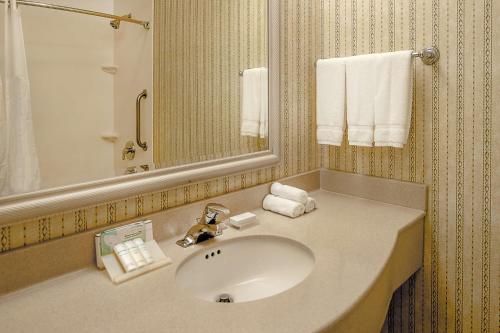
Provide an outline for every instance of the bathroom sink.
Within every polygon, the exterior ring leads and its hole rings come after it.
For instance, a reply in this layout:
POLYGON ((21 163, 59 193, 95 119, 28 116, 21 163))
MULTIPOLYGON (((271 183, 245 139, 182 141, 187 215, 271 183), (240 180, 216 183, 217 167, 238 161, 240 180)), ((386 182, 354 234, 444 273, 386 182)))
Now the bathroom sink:
POLYGON ((295 286, 305 279, 313 269, 315 260, 312 251, 304 245, 298 242, 287 238, 275 236, 248 236, 224 241, 205 249, 200 250, 185 259, 178 268, 176 274, 176 284, 184 291, 203 300, 213 302, 236 303, 252 301, 272 296, 285 291, 295 286))

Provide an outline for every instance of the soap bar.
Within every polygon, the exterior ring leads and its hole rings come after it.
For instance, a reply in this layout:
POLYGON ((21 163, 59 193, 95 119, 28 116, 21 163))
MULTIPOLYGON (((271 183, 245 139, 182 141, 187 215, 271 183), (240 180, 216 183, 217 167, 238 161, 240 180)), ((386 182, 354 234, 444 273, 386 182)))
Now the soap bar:
POLYGON ((257 223, 257 219, 255 214, 249 212, 231 217, 229 221, 230 225, 238 229, 240 229, 248 227, 257 223))

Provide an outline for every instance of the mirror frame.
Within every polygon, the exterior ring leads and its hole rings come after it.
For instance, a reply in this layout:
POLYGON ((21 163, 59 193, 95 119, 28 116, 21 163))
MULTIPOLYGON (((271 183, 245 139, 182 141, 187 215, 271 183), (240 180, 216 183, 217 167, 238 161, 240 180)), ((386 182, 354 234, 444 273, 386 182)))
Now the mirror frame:
POLYGON ((154 192, 181 185, 233 174, 249 170, 267 167, 278 164, 280 160, 280 128, 279 124, 280 114, 280 9, 279 0, 268 0, 268 56, 269 78, 269 150, 244 155, 168 168, 137 174, 121 176, 101 180, 66 186, 0 198, 0 226, 61 212, 123 199, 141 194, 154 192))

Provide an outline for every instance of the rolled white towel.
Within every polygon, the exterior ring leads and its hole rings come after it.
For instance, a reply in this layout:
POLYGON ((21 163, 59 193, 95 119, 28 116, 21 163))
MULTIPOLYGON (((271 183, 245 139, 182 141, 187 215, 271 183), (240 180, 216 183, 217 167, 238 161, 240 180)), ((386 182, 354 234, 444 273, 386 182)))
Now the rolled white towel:
POLYGON ((265 197, 263 204, 263 209, 270 211, 286 216, 294 218, 303 215, 305 211, 305 206, 301 203, 286 199, 270 194, 265 197))
POLYGON ((316 208, 316 202, 314 198, 310 197, 309 196, 305 205, 305 213, 308 213, 312 211, 316 208))
POLYGON ((298 202, 305 205, 309 196, 307 192, 298 188, 282 184, 278 182, 274 182, 271 187, 271 193, 282 198, 287 199, 298 202))

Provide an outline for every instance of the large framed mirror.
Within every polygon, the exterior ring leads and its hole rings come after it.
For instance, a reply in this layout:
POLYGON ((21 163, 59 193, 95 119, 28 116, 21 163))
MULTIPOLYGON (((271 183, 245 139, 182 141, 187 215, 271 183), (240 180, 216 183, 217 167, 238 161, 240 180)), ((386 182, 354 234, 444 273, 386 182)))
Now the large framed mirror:
MULTIPOLYGON (((11 103, 0 110, 0 134, 4 138, 0 159, 0 224, 12 222, 163 189, 169 187, 277 164, 279 158, 279 0, 132 0, 82 1, 68 0, 52 0, 53 9, 28 5, 18 0, 26 65, 24 72, 29 78, 30 99, 23 102, 21 106, 11 103), (16 124, 11 117, 1 117, 16 112, 20 108, 28 108, 29 122, 16 124), (110 19, 72 13, 65 8, 78 8, 87 11, 109 14, 110 19), (41 14, 47 23, 41 28, 37 23, 41 14), (21 143, 15 140, 20 135, 25 139, 21 143)), ((16 98, 9 68, 18 68, 22 60, 11 58, 12 47, 20 47, 14 40, 19 37, 15 31, 6 33, 0 44, 0 63, 4 63, 0 75, 4 80, 2 91, 11 102, 16 98)), ((6 26, 8 17, 1 13, 0 24, 6 26)))

